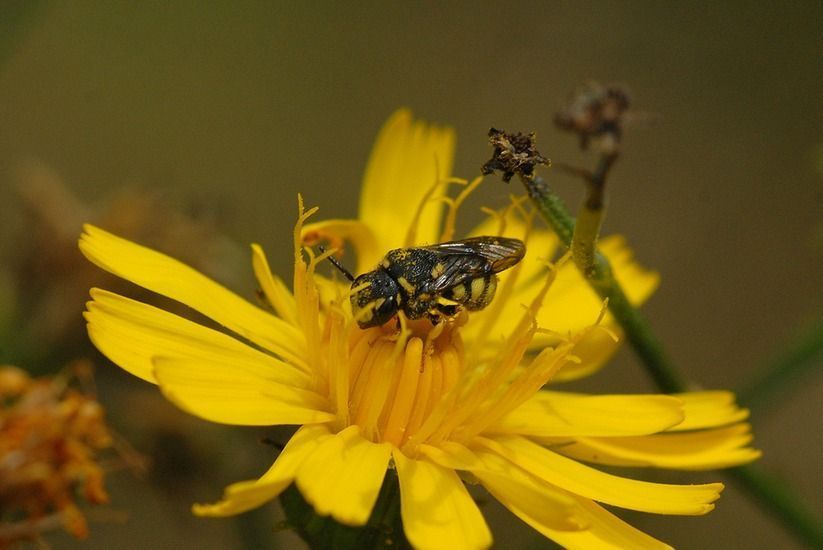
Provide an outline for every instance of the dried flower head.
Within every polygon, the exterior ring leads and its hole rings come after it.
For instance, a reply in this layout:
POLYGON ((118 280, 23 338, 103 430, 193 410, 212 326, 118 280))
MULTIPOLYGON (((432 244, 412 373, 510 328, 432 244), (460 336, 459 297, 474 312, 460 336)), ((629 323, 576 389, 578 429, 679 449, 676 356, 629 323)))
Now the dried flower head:
POLYGON ((485 176, 498 170, 502 172, 502 178, 507 184, 516 173, 528 178, 532 177, 536 165, 549 165, 550 161, 538 152, 535 145, 535 133, 524 134, 520 133, 512 134, 492 127, 489 131, 489 141, 494 149, 492 158, 482 166, 481 171, 485 176))
POLYGON ((87 523, 77 503, 77 492, 90 504, 101 504, 109 500, 103 485, 104 472, 97 460, 97 452, 112 446, 112 440, 104 420, 104 410, 94 398, 67 386, 67 377, 59 376, 33 379, 22 369, 12 366, 0 366, 0 521, 0 547, 15 541, 35 538, 44 531, 61 526, 75 537, 82 538, 88 535, 87 523))
POLYGON ((617 152, 623 129, 624 115, 630 107, 630 96, 626 87, 616 84, 603 86, 595 82, 588 82, 573 93, 563 108, 555 115, 554 122, 561 129, 577 134, 580 140, 580 147, 586 150, 594 140, 597 149, 604 154, 612 154, 617 152))

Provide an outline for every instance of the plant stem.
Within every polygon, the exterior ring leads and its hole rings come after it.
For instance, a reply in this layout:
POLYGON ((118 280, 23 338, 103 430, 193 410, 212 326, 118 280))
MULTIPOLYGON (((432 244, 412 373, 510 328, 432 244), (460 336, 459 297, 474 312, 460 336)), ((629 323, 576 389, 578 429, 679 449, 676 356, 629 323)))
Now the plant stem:
POLYGON ((760 376, 755 376, 753 381, 737 393, 741 404, 753 410, 758 409, 762 410, 765 406, 790 385, 799 383, 800 379, 816 367, 819 369, 823 355, 823 317, 818 317, 799 331, 787 344, 784 349, 771 359, 762 370, 760 376))
MULTIPOLYGON (((601 297, 608 300, 609 309, 626 334, 628 340, 659 388, 666 393, 684 392, 687 388, 686 382, 674 367, 644 316, 632 306, 619 283, 614 279, 609 261, 598 252, 593 244, 584 246, 591 246, 591 255, 585 252, 575 255, 575 262, 584 274, 592 287, 601 297)), ((553 229, 567 248, 573 247, 575 232, 575 222, 560 198, 555 194, 540 176, 532 178, 520 177, 541 215, 553 229)), ((599 221, 594 219, 597 215, 594 210, 584 205, 583 210, 589 212, 585 222, 589 227, 585 233, 590 236, 599 232, 599 221), (592 225, 597 225, 597 232, 592 229, 592 225)))
MULTIPOLYGON (((608 260, 596 250, 596 242, 588 242, 578 246, 575 262, 594 290, 602 297, 608 299, 609 309, 626 334, 627 339, 659 389, 667 394, 687 391, 687 384, 668 357, 644 316, 630 303, 619 283, 615 280, 608 260)), ((780 481, 756 466, 748 465, 727 470, 727 475, 800 540, 816 548, 823 548, 823 525, 808 508, 787 483, 780 481)), ((548 224, 552 227, 563 243, 575 253, 575 236, 595 240, 602 220, 602 206, 599 213, 588 201, 582 206, 580 219, 588 226, 583 230, 575 231, 575 222, 562 201, 539 176, 527 177, 520 174, 521 179, 537 209, 548 224)), ((795 372, 794 361, 811 355, 812 350, 820 350, 819 330, 814 330, 809 340, 801 339, 799 345, 784 356, 777 373, 771 375, 780 380, 787 379, 786 372, 795 372)), ((747 395, 763 396, 774 390, 759 390, 747 395)), ((765 379, 767 385, 775 380, 767 375, 765 379)))
POLYGON ((762 509, 777 519, 799 539, 805 542, 811 548, 823 548, 823 524, 795 492, 789 483, 754 465, 750 464, 726 470, 725 474, 758 503, 762 509))

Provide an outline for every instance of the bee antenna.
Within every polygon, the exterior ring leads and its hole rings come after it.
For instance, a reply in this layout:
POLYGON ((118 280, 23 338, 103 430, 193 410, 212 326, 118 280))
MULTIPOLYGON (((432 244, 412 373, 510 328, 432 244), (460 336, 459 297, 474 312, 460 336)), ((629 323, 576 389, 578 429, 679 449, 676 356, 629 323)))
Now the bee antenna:
MULTIPOLYGON (((355 278, 350 271, 345 268, 337 259, 330 255, 326 258, 351 282, 354 282, 355 278)), ((325 253, 326 249, 322 246, 317 246, 321 253, 325 253)))

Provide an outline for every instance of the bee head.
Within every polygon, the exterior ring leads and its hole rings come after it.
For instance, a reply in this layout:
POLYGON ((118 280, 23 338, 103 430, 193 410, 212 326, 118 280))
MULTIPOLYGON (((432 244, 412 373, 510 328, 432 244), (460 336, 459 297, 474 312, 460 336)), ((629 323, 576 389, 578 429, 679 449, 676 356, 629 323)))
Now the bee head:
POLYGON ((384 271, 379 269, 359 276, 352 282, 352 288, 363 287, 351 294, 352 312, 359 325, 363 329, 382 325, 396 315, 399 307, 398 298, 398 288, 396 282, 384 271))

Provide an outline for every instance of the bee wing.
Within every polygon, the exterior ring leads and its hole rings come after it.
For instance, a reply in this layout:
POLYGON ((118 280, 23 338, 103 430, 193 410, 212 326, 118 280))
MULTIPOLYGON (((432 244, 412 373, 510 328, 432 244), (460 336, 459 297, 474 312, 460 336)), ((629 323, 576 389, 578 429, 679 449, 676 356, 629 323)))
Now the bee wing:
POLYGON ((434 278, 427 290, 431 292, 440 292, 481 275, 500 272, 513 266, 521 260, 525 253, 525 246, 523 242, 517 239, 498 237, 476 237, 463 240, 441 243, 423 248, 435 253, 439 263, 443 265, 442 273, 434 278))

